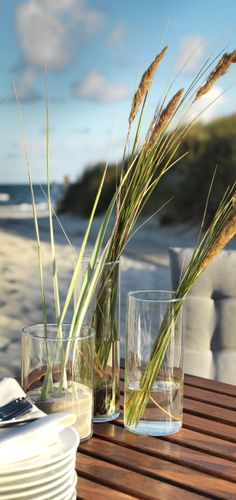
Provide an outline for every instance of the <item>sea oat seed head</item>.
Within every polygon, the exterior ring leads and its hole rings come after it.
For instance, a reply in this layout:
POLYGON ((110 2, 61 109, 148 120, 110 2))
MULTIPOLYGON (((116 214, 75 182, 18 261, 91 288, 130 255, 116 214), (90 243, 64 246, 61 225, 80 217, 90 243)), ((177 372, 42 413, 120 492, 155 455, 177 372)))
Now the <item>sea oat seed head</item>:
POLYGON ((231 64, 236 62, 236 50, 235 50, 230 53, 225 53, 220 60, 214 69, 210 74, 205 84, 199 88, 195 97, 194 101, 198 100, 199 98, 209 92, 209 91, 218 79, 224 75, 227 71, 229 67, 231 64))
POLYGON ((233 51, 232 51, 230 55, 231 55, 231 63, 235 63, 236 61, 236 49, 233 51))
POLYGON ((160 135, 165 129, 174 113, 184 92, 184 88, 182 88, 174 95, 162 112, 157 122, 155 123, 148 141, 147 145, 147 149, 148 151, 152 150, 156 143, 160 135))
POLYGON ((138 111, 140 105, 145 95, 148 91, 151 85, 153 77, 156 71, 159 64, 163 58, 169 46, 165 46, 161 52, 157 54, 157 55, 153 61, 143 75, 137 90, 134 95, 132 103, 132 105, 129 117, 129 124, 131 124, 135 118, 136 115, 138 111))
POLYGON ((202 263, 201 268, 200 266, 199 274, 204 271, 204 270, 209 264, 220 252, 227 244, 236 234, 236 195, 234 195, 232 201, 233 209, 232 214, 226 225, 223 228, 221 232, 214 245, 202 263))

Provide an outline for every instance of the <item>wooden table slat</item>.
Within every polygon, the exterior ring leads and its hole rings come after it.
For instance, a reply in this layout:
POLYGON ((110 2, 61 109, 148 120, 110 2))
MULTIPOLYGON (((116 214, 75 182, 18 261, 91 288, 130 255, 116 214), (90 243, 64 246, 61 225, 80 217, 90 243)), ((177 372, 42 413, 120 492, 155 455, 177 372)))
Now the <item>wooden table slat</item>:
POLYGON ((82 500, 92 499, 101 500, 110 500, 111 498, 114 500, 133 500, 137 497, 135 497, 113 489, 83 477, 79 477, 77 484, 77 499, 82 500))
POLYGON ((224 408, 219 407, 219 406, 206 403, 200 401, 194 400, 184 397, 184 411, 188 413, 192 413, 196 415, 202 416, 206 418, 220 422, 229 424, 236 427, 235 415, 235 411, 224 408))
POLYGON ((213 477, 207 474, 194 470, 194 468, 189 468, 167 461, 167 460, 145 454, 145 460, 142 452, 130 449, 128 457, 126 448, 118 444, 120 439, 118 437, 117 441, 99 443, 99 439, 94 438, 93 440, 83 445, 82 450, 97 458, 108 461, 113 464, 118 465, 142 474, 158 479, 169 482, 174 485, 182 487, 199 494, 210 494, 216 496, 220 493, 222 498, 222 493, 231 493, 236 492, 236 486, 228 482, 217 477, 213 477))
POLYGON ((227 409, 236 410, 236 397, 227 395, 220 393, 215 393, 211 391, 207 390, 203 390, 195 386, 185 385, 184 396, 191 399, 196 400, 210 404, 215 405, 217 404, 217 407, 225 408, 227 409))
MULTIPOLYGON (((95 427, 94 434, 96 436, 105 438, 118 445, 129 447, 131 456, 131 449, 133 450, 145 452, 145 460, 149 459, 150 455, 156 457, 161 458, 182 466, 187 467, 228 480, 236 482, 236 463, 224 459, 182 446, 177 443, 162 440, 151 437, 143 436, 138 436, 129 432, 118 426, 103 424, 105 425, 95 427)), ((144 459, 144 455, 142 455, 143 461, 144 459)))
POLYGON ((236 462, 236 448, 235 443, 227 442, 223 439, 212 436, 202 434, 202 433, 183 428, 181 431, 169 436, 165 437, 163 439, 189 447, 196 450, 209 453, 215 455, 219 457, 228 459, 236 462))
POLYGON ((231 396, 236 396, 236 386, 231 384, 227 384, 222 382, 217 381, 195 376, 187 374, 185 374, 184 377, 184 381, 186 385, 190 385, 192 386, 201 388, 203 390, 207 390, 211 391, 215 393, 219 393, 231 396))
MULTIPOLYGON (((184 413, 183 423, 185 428, 196 431, 203 434, 203 436, 210 436, 222 438, 233 443, 236 443, 236 427, 231 426, 223 423, 214 421, 210 419, 201 417, 193 414, 184 413)), ((227 449, 227 444, 226 447, 227 449)))
MULTIPOLYGON (((94 457, 82 454, 80 450, 77 454, 76 469, 77 467, 84 477, 89 478, 106 486, 111 487, 139 499, 148 500, 156 500, 160 498, 167 500, 175 500, 179 498, 183 500, 206 498, 204 496, 196 494, 192 492, 190 498, 190 492, 169 484, 129 470, 124 467, 117 466, 107 461, 100 460, 94 457)), ((77 491, 79 495, 79 482, 78 480, 77 491)), ((228 497, 220 497, 224 499, 228 497)), ((215 498, 220 498, 219 496, 215 498)))

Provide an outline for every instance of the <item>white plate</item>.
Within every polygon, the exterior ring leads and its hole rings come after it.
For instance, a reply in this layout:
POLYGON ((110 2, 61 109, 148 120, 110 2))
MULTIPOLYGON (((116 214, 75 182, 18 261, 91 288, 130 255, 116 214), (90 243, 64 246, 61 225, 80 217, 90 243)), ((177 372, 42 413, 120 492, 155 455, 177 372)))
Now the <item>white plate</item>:
POLYGON ((54 491, 52 496, 48 497, 38 498, 37 496, 37 500, 72 500, 76 499, 77 495, 76 493, 75 486, 76 486, 78 477, 76 471, 73 478, 73 483, 68 489, 68 486, 59 493, 57 493, 54 491), (73 493, 73 494, 71 493, 72 491, 73 493))
MULTIPOLYGON (((49 500, 76 500, 77 494, 75 488, 77 481, 77 473, 74 478, 74 481, 72 487, 68 489, 68 487, 59 494, 58 493, 54 496, 50 496, 49 500)), ((44 499, 39 499, 42 500, 48 500, 48 498, 42 498, 44 499)), ((36 499, 38 500, 38 498, 36 499)))
POLYGON ((49 464, 43 467, 39 467, 38 469, 26 470, 21 470, 17 472, 2 474, 0 472, 0 488, 7 483, 11 482, 12 483, 20 480, 23 481, 28 482, 28 480, 39 478, 40 480, 41 475, 46 473, 51 475, 58 470, 70 464, 73 464, 75 469, 75 455, 73 454, 72 458, 70 455, 59 461, 53 464, 49 464))
POLYGON ((76 489, 74 490, 73 491, 72 496, 68 499, 70 500, 76 500, 77 496, 77 494, 76 489))
POLYGON ((55 455, 55 450, 51 449, 46 450, 44 455, 39 455, 31 459, 21 461, 10 464, 5 465, 1 465, 1 470, 0 477, 9 473, 17 473, 21 471, 30 470, 36 468, 38 469, 47 465, 55 464, 59 462, 70 455, 73 456, 76 452, 77 448, 79 444, 79 437, 76 431, 71 427, 66 427, 60 434, 61 444, 62 448, 59 455, 58 452, 55 455))
POLYGON ((67 492, 69 488, 75 487, 77 480, 77 475, 74 471, 70 471, 70 474, 62 477, 60 481, 51 482, 44 484, 44 486, 33 488, 31 488, 27 491, 22 491, 16 490, 11 493, 11 492, 4 494, 0 494, 0 499, 3 500, 37 500, 58 499, 58 495, 67 492))
POLYGON ((77 496, 76 488, 75 490, 73 486, 73 490, 71 492, 67 492, 69 493, 69 495, 66 499, 64 498, 65 499, 62 498, 61 500, 76 500, 77 496))
POLYGON ((46 470, 38 472, 36 476, 23 477, 23 475, 19 476, 14 476, 9 478, 3 483, 1 483, 1 488, 0 499, 1 497, 1 493, 9 492, 13 492, 13 490, 19 491, 38 486, 42 484, 47 484, 48 482, 53 483, 70 472, 74 471, 75 467, 75 459, 67 461, 69 462, 62 465, 56 469, 52 469, 51 471, 46 470))
MULTIPOLYGON (((73 478, 73 484, 69 486, 65 484, 62 490, 54 489, 52 492, 46 493, 41 496, 37 496, 36 498, 32 497, 30 497, 23 500, 71 500, 71 498, 68 499, 67 494, 70 493, 70 490, 73 489, 73 493, 77 482, 77 475, 76 472, 73 478)), ((73 495, 72 499, 76 498, 73 495)), ((11 500, 16 500, 15 498, 11 500)))
POLYGON ((35 485, 31 487, 26 486, 25 488, 23 484, 18 488, 13 484, 9 491, 4 492, 1 488, 0 499, 10 496, 8 497, 12 498, 13 494, 16 500, 27 497, 33 495, 37 498, 39 494, 46 492, 50 492, 54 494, 54 488, 55 488, 68 482, 73 477, 74 471, 73 469, 66 472, 66 474, 61 474, 59 478, 58 477, 55 481, 51 481, 49 477, 43 484, 39 485, 35 485))

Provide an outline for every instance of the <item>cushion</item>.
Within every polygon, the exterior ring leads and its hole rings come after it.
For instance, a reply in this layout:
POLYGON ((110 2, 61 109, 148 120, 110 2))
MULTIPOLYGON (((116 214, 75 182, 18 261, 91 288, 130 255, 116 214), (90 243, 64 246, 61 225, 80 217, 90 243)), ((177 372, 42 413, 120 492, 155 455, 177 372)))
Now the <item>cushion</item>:
MULTIPOLYGON (((186 316, 185 331, 185 352, 184 371, 188 373, 229 383, 236 384, 236 251, 223 250, 208 267, 196 281, 189 293, 184 306, 186 316)), ((172 288, 177 289, 180 277, 192 257, 193 248, 169 248, 172 288)))

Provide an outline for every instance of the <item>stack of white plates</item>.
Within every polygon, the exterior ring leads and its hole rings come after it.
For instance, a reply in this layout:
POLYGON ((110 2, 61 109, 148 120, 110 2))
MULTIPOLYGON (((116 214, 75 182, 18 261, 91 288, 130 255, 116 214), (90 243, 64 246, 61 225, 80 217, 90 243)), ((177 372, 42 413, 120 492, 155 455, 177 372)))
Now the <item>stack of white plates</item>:
POLYGON ((76 492, 75 488, 77 480, 77 475, 75 469, 75 464, 76 452, 79 442, 79 437, 72 427, 67 427, 60 432, 61 448, 59 454, 52 450, 42 455, 34 456, 33 458, 16 462, 1 465, 0 472, 0 500, 72 500, 76 499, 76 492))

